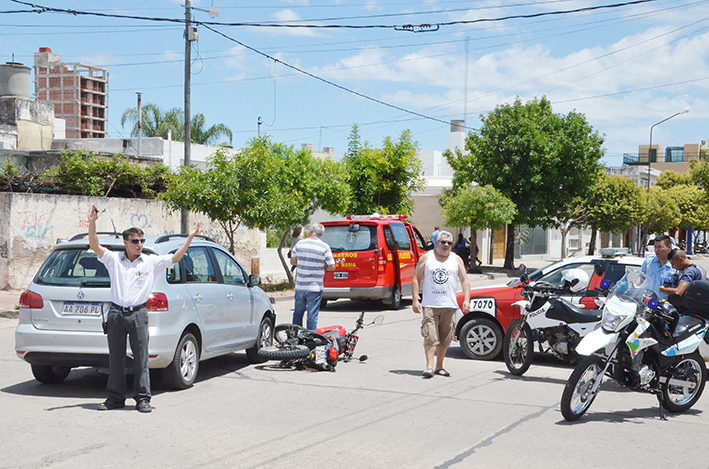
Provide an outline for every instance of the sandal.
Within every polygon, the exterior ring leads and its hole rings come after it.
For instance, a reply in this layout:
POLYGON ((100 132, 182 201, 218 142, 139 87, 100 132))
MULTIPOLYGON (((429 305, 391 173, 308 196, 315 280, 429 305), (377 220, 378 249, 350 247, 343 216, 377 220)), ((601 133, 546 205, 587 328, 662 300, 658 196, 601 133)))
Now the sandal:
POLYGON ((433 377, 434 373, 432 368, 427 368, 423 373, 423 378, 425 379, 429 379, 433 377))
POLYGON ((446 369, 440 368, 442 369, 437 369, 435 372, 435 374, 440 376, 449 377, 451 376, 450 373, 445 370, 446 369))

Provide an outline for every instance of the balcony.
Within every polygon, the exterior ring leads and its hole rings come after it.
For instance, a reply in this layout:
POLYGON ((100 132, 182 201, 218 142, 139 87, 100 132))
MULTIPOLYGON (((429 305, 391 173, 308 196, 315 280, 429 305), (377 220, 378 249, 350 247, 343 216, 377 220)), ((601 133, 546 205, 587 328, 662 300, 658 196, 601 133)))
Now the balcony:
MULTIPOLYGON (((623 155, 623 165, 647 165, 647 155, 643 154, 644 155, 625 153, 623 155)), ((651 158, 651 163, 656 163, 656 155, 654 151, 651 158)))

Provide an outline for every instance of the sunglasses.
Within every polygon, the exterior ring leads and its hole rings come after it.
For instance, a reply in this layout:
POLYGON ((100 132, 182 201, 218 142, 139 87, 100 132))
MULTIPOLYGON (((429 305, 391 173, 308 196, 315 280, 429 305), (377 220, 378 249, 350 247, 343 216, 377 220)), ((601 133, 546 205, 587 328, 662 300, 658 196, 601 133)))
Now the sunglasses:
POLYGON ((452 245, 452 241, 448 241, 442 240, 437 242, 440 244, 447 245, 452 245))
POLYGON ((133 239, 129 241, 133 244, 143 244, 145 243, 145 239, 133 239))

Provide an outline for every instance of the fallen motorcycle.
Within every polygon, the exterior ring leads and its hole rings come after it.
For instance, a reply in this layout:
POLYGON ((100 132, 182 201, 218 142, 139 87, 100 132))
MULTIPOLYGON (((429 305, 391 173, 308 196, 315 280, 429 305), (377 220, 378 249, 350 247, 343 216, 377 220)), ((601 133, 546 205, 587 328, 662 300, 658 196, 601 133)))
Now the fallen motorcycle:
MULTIPOLYGON (((370 323, 364 324, 364 312, 362 312, 357 320, 355 329, 349 332, 339 325, 320 328, 313 331, 294 324, 280 324, 274 328, 273 345, 261 348, 258 352, 259 356, 267 360, 280 360, 279 367, 312 368, 324 371, 336 371, 336 366, 339 361, 348 362, 355 358, 354 354, 355 348, 359 340, 357 333, 361 329, 368 326, 381 324, 384 319, 384 315, 379 315, 370 323)), ((362 355, 356 360, 365 361, 369 357, 362 355)))
POLYGON ((699 400, 704 389, 707 373, 704 361, 698 350, 699 344, 705 341, 709 323, 709 281, 695 281, 685 292, 691 315, 680 315, 670 303, 658 301, 655 293, 646 289, 648 277, 639 272, 629 272, 612 289, 604 308, 601 326, 585 336, 576 349, 577 353, 586 356, 573 371, 563 391, 560 410, 567 421, 577 420, 586 412, 598 394, 605 375, 628 389, 655 394, 658 399, 661 419, 665 419, 663 408, 675 413, 687 411, 699 400))
MULTIPOLYGON (((508 370, 515 375, 522 375, 529 369, 533 358, 534 344, 538 342, 540 354, 549 351, 563 361, 572 362, 579 359, 575 349, 583 337, 591 331, 601 320, 601 312, 597 310, 586 310, 558 296, 564 293, 576 293, 595 298, 598 306, 602 306, 610 284, 605 279, 597 290, 587 290, 589 283, 588 274, 580 269, 569 269, 563 273, 564 284, 560 287, 546 283, 529 284, 525 274, 522 278, 524 299, 513 304, 520 307, 521 317, 510 324, 504 336, 503 349, 503 357, 508 370)), ((603 268, 596 263, 596 275, 603 276, 603 268)))

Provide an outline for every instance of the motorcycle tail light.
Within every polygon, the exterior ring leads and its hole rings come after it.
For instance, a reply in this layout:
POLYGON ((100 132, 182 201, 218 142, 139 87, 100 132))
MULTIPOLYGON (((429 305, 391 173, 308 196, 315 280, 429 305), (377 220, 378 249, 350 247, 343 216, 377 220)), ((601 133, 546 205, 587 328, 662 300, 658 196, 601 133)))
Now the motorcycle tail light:
POLYGON ((328 361, 331 362, 336 362, 338 358, 338 351, 337 349, 333 347, 329 347, 328 352, 328 361))

